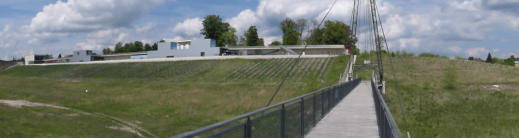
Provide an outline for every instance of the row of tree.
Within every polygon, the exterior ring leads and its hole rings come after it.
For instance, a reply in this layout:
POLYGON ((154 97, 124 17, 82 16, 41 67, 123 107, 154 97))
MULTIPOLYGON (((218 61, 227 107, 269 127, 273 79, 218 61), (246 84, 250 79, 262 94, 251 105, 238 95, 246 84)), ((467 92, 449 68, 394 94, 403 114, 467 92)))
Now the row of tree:
POLYGON ((110 54, 121 53, 136 52, 149 51, 156 50, 158 49, 158 45, 159 44, 155 43, 152 45, 145 43, 145 44, 139 41, 135 41, 135 42, 126 43, 118 42, 115 46, 114 50, 110 49, 112 48, 107 48, 103 49, 103 54, 110 54))
MULTIPOLYGON (((282 42, 278 41, 274 41, 269 45, 300 45, 304 43, 313 45, 317 44, 336 45, 345 45, 347 48, 352 49, 358 53, 358 50, 355 45, 357 40, 350 37, 350 27, 342 22, 338 21, 326 21, 323 28, 316 28, 317 22, 312 20, 312 22, 315 29, 309 31, 309 36, 303 39, 303 33, 307 26, 308 22, 306 19, 301 19, 295 20, 287 18, 280 23, 282 34, 283 32, 282 42)), ((219 46, 264 46, 264 39, 258 36, 258 28, 255 26, 250 26, 239 39, 236 35, 236 29, 230 26, 228 22, 223 22, 220 16, 216 15, 207 15, 202 22, 203 26, 200 33, 207 39, 212 39, 216 40, 216 45, 219 46)))
MULTIPOLYGON (((345 45, 347 49, 352 49, 354 53, 358 53, 358 48, 356 48, 355 44, 357 40, 352 40, 350 36, 350 27, 347 25, 339 21, 326 21, 323 28, 317 28, 317 21, 311 21, 315 29, 308 31, 309 36, 303 39, 303 34, 308 24, 307 19, 300 19, 294 20, 286 17, 280 24, 282 33, 283 33, 282 41, 275 41, 269 44, 273 46, 282 45, 301 45, 305 43, 313 45, 321 44, 328 45, 345 45)), ((257 26, 250 26, 243 34, 243 36, 238 37, 236 34, 236 28, 231 27, 229 23, 223 21, 219 15, 207 15, 202 22, 203 28, 199 31, 204 37, 206 39, 212 39, 216 41, 216 46, 220 47, 225 46, 265 46, 263 38, 259 37, 257 26)), ((157 46, 156 42, 152 47, 150 44, 144 44, 139 41, 128 43, 117 43, 114 50, 107 48, 103 49, 103 53, 106 54, 134 52, 157 50, 157 46)))
POLYGON ((512 55, 508 58, 506 59, 502 59, 495 57, 492 56, 491 53, 488 53, 486 60, 481 60, 483 59, 473 57, 469 57, 468 60, 480 61, 483 62, 483 61, 485 62, 494 64, 495 63, 505 65, 515 66, 515 61, 519 61, 519 58, 517 58, 512 55))

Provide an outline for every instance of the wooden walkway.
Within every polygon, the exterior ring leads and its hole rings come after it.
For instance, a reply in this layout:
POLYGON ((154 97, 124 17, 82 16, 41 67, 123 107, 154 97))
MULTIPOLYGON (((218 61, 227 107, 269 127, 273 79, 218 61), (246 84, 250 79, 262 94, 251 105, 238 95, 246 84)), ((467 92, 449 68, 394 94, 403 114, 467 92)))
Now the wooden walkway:
POLYGON ((368 81, 363 81, 348 95, 331 110, 305 137, 312 138, 345 138, 349 137, 354 138, 374 138, 379 137, 376 113, 375 108, 374 101, 372 96, 372 92, 371 83, 368 81))

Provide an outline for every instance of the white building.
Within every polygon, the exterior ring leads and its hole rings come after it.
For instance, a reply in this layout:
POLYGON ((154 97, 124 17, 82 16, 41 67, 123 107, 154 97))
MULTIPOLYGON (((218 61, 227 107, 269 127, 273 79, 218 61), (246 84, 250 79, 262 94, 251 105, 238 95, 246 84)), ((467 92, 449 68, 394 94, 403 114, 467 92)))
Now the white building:
POLYGON ((71 58, 70 57, 70 62, 85 62, 92 61, 92 56, 95 54, 91 51, 93 50, 80 50, 78 51, 74 51, 71 58))
POLYGON ((519 61, 515 61, 515 66, 519 68, 519 61))
POLYGON ((164 58, 185 57, 189 57, 212 56, 219 56, 220 52, 220 48, 216 47, 216 41, 209 39, 203 39, 201 40, 176 41, 174 41, 166 40, 166 41, 158 43, 158 47, 157 51, 148 51, 147 56, 147 58, 164 58))

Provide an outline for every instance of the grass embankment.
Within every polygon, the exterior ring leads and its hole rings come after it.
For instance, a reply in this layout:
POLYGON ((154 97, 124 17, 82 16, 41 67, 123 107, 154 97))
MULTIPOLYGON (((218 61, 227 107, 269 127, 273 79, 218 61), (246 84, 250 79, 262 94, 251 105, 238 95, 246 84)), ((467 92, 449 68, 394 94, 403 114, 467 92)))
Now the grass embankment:
MULTIPOLYGON (((287 71, 289 63, 295 59, 250 60, 235 59, 237 60, 192 61, 145 63, 99 64, 87 65, 33 66, 20 66, 0 73, 0 99, 23 100, 57 105, 92 113, 99 113, 119 118, 134 123, 160 137, 167 137, 202 127, 214 123, 263 107, 274 91, 278 83, 287 71)), ((39 108, 25 107, 21 109, 5 106, 0 106, 0 115, 1 127, 9 127, 0 131, 0 137, 20 136, 24 137, 41 136, 57 137, 64 136, 84 137, 111 136, 113 131, 107 128, 113 124, 83 117, 73 117, 65 116, 54 109, 47 111, 39 108), (52 129, 53 124, 69 128, 64 130, 52 129), (85 133, 76 133, 76 129, 85 129, 85 133), (32 117, 32 114, 45 114, 42 116, 32 117)), ((298 75, 293 75, 276 98, 274 103, 300 95, 315 89, 336 83, 347 62, 344 56, 337 58, 303 59, 294 71, 298 75)))
MULTIPOLYGON (((410 131, 412 137, 517 137, 519 134, 519 69, 517 68, 502 65, 460 60, 450 60, 446 58, 436 57, 417 57, 416 56, 399 56, 394 59, 396 74, 401 90, 402 100, 410 131)), ((406 136, 405 131, 404 122, 400 111, 398 94, 395 90, 394 83, 394 78, 391 73, 391 68, 386 57, 385 65, 385 75, 387 82, 388 93, 385 97, 401 131, 402 136, 406 136)))

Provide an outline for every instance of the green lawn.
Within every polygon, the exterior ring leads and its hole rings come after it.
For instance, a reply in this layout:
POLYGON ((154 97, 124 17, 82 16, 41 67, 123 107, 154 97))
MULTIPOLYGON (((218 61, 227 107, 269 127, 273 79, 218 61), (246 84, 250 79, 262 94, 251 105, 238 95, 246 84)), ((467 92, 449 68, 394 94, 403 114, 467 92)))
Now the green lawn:
MULTIPOLYGON (((519 134, 519 68, 508 66, 460 60, 450 60, 446 58, 434 57, 420 57, 400 56, 394 59, 396 74, 398 80, 401 88, 402 101, 412 137, 517 137, 519 134), (494 87, 493 85, 499 85, 499 88, 494 87)), ((406 137, 404 124, 401 111, 398 105, 400 101, 394 86, 394 78, 391 73, 391 67, 386 57, 384 66, 385 68, 385 76, 387 81, 388 93, 385 97, 401 131, 401 135, 406 137)), ((366 78, 372 74, 363 71, 360 75, 366 78)))
MULTIPOLYGON (((214 123, 263 107, 274 91, 276 86, 287 71, 292 59, 249 60, 236 59, 232 60, 194 61, 106 64, 84 65, 34 66, 20 66, 0 73, 0 99, 7 100, 24 100, 61 106, 90 113, 102 114, 131 122, 159 137, 166 137, 192 130, 214 123)), ((0 137, 103 137, 131 135, 133 134, 106 128, 117 124, 113 120, 84 115, 73 117, 64 116, 65 112, 74 112, 40 107, 30 107, 18 108, 10 107, 0 104, 0 129, 0 137), (54 114, 37 117, 33 114, 54 114), (68 129, 56 129, 62 127, 68 129)), ((297 75, 291 75, 288 82, 273 102, 279 102, 337 82, 340 73, 345 69, 347 59, 343 56, 336 58, 303 59, 295 70, 297 75)))

